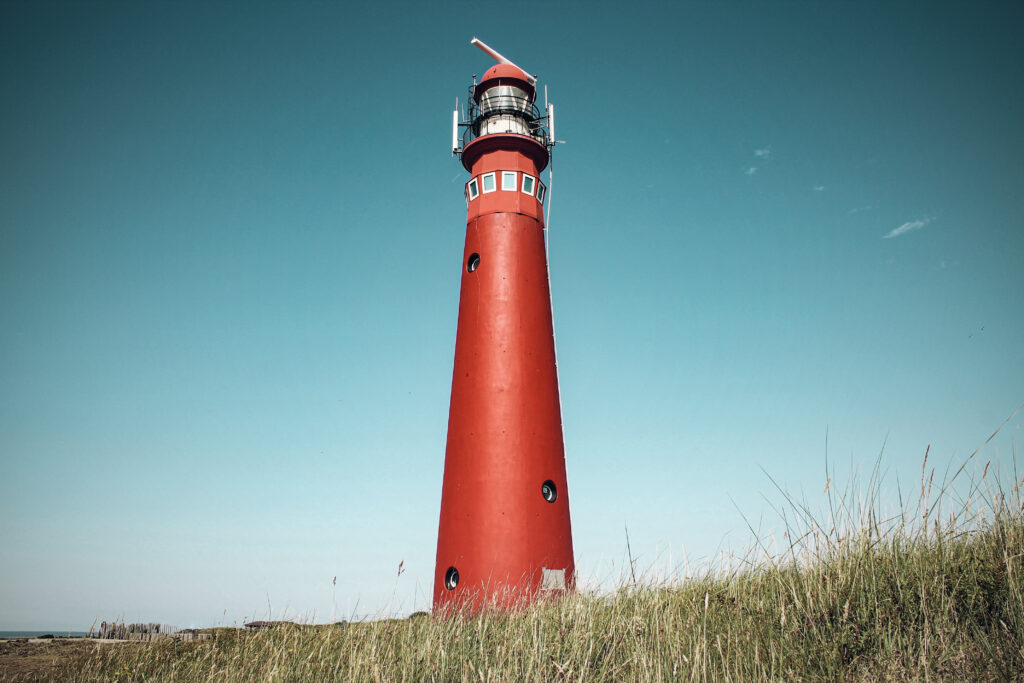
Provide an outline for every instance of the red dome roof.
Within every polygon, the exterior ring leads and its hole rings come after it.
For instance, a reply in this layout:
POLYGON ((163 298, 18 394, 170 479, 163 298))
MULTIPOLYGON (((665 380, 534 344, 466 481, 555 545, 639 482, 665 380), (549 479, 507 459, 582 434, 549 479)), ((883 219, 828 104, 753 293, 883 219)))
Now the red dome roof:
POLYGON ((532 102, 535 92, 535 87, 531 81, 531 77, 523 70, 513 65, 500 63, 493 66, 486 71, 481 81, 476 87, 474 94, 478 102, 483 91, 490 87, 501 84, 510 85, 516 85, 526 91, 532 102))
POLYGON ((499 78, 512 78, 530 82, 530 78, 528 74, 521 69, 513 65, 500 63, 493 66, 484 73, 482 81, 499 78))

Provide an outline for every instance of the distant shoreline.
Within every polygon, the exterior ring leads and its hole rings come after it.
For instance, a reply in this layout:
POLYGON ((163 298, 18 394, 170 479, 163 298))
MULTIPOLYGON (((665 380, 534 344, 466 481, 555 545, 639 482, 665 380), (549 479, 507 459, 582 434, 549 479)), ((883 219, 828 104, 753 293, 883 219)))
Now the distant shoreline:
POLYGON ((56 638, 84 638, 90 636, 89 632, 85 631, 51 630, 13 630, 11 631, 0 631, 0 639, 35 638, 50 635, 56 638))

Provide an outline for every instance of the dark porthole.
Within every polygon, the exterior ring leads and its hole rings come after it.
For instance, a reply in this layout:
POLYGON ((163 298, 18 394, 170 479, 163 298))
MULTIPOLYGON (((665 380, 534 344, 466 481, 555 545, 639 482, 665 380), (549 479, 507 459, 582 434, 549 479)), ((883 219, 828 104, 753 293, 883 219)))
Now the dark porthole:
POLYGON ((545 500, 550 503, 554 503, 557 498, 557 489, 553 481, 547 480, 542 485, 542 495, 545 500))
POLYGON ((480 254, 473 252, 469 257, 467 261, 467 272, 471 273, 475 271, 479 266, 480 262, 480 254))
POLYGON ((458 584, 459 580, 459 574, 457 570, 453 565, 447 569, 444 579, 444 587, 448 590, 454 590, 458 584))

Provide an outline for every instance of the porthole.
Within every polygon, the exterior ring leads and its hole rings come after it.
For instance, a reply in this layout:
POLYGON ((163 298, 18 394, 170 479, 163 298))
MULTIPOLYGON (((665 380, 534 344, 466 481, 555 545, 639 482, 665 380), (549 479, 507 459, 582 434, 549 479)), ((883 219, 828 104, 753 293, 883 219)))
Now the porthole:
POLYGON ((446 570, 444 581, 444 586, 446 590, 454 590, 457 586, 459 582, 459 572, 453 565, 446 570))
POLYGON ((480 255, 474 252, 468 257, 466 268, 467 268, 467 272, 471 273, 475 271, 479 266, 480 262, 480 255))
POLYGON ((541 490, 544 500, 550 503, 554 503, 557 498, 557 488, 553 481, 547 480, 542 484, 542 488, 541 490))

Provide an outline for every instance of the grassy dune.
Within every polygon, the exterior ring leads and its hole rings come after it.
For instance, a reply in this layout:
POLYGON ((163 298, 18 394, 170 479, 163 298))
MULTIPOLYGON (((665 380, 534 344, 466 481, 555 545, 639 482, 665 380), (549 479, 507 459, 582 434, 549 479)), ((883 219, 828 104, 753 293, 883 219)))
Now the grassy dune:
POLYGON ((866 495, 851 488, 835 497, 828 493, 824 519, 816 518, 804 504, 783 495, 780 515, 786 520, 788 547, 773 554, 757 540, 747 558, 728 569, 661 584, 642 578, 606 595, 580 593, 514 613, 443 619, 426 617, 328 626, 285 627, 258 633, 225 632, 211 642, 156 644, 145 648, 99 648, 87 661, 75 663, 75 678, 114 680, 321 680, 414 681, 851 680, 1024 680, 1024 523, 1018 474, 1003 487, 987 468, 978 480, 956 485, 959 471, 940 486, 924 467, 918 501, 886 519, 879 515, 871 492, 878 488, 873 475, 866 495))

